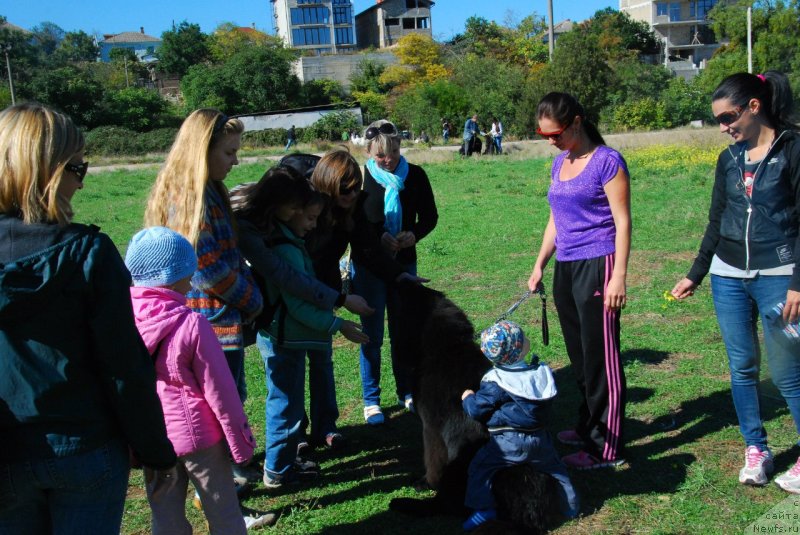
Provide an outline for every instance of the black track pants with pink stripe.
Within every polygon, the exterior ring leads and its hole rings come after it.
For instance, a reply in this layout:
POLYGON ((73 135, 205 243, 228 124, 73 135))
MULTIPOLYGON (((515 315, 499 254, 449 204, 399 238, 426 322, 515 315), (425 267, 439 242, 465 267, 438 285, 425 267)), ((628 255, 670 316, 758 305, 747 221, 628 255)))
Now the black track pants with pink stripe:
POLYGON ((596 258, 567 262, 555 262, 553 296, 571 365, 582 397, 575 430, 584 439, 586 451, 601 460, 615 460, 623 457, 623 425, 626 397, 626 382, 619 351, 620 335, 620 322, 619 311, 607 311, 604 306, 604 292, 613 271, 614 254, 596 258))

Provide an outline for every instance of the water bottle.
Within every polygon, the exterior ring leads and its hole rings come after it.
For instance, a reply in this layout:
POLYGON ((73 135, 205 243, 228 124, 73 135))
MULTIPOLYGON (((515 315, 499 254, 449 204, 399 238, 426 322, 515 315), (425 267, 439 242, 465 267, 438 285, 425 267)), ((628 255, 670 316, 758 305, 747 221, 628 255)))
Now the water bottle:
POLYGON ((779 328, 787 340, 793 345, 800 345, 800 322, 785 324, 782 316, 785 302, 780 302, 771 309, 766 315, 767 319, 774 323, 777 328, 779 328))

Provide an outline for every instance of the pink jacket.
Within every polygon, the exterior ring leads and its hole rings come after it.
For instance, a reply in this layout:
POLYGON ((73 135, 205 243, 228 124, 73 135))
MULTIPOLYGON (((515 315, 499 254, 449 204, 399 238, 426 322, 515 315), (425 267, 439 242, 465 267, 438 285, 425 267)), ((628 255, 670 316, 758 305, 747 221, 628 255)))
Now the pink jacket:
POLYGON ((150 353, 157 353, 155 364, 158 394, 162 404, 168 435, 178 457, 213 446, 225 437, 235 462, 241 463, 252 458, 255 442, 224 355, 213 329, 207 319, 186 307, 186 298, 181 294, 165 288, 131 287, 131 294, 137 327, 150 353))

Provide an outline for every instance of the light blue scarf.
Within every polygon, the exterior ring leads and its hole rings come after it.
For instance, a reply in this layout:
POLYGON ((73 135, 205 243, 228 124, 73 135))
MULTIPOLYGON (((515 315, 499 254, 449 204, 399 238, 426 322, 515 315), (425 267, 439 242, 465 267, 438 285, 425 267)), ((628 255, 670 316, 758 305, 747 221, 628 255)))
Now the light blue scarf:
POLYGON ((384 227, 392 236, 396 236, 402 228, 402 207, 400 203, 399 194, 404 188, 404 183, 408 173, 409 167, 408 163, 404 157, 400 156, 398 165, 393 173, 379 167, 374 158, 370 158, 366 164, 367 169, 375 180, 379 184, 385 189, 384 198, 384 214, 385 218, 384 227))

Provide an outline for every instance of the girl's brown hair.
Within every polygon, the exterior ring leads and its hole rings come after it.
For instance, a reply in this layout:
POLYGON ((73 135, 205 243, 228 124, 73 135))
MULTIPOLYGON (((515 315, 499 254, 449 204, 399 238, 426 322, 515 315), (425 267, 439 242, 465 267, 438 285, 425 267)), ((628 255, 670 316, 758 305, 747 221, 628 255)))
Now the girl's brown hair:
POLYGON ((352 230, 353 224, 353 213, 355 209, 355 203, 350 209, 344 210, 338 206, 337 201, 344 190, 361 189, 363 182, 363 178, 359 164, 346 148, 342 147, 327 152, 316 165, 310 180, 316 190, 328 196, 331 200, 322 217, 325 227, 331 227, 341 225, 347 230, 352 230))

